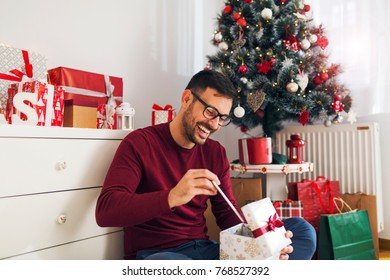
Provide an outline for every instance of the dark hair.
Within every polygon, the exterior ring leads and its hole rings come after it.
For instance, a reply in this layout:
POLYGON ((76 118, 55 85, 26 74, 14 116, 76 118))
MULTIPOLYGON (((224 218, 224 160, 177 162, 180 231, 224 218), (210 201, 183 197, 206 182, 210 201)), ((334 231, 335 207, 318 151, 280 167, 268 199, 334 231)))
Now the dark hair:
POLYGON ((232 99, 236 96, 236 91, 234 86, 230 79, 224 74, 220 72, 213 70, 202 70, 193 76, 189 82, 186 88, 191 90, 199 94, 203 93, 207 88, 212 88, 219 92, 219 93, 232 99))

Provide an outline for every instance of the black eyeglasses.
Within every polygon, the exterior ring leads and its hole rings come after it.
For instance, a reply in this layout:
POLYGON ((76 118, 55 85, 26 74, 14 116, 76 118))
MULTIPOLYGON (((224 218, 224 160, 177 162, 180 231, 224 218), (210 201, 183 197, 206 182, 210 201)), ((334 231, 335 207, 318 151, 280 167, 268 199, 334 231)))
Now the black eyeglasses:
POLYGON ((218 110, 214 107, 210 105, 205 102, 196 94, 192 91, 191 92, 195 98, 205 106, 205 108, 203 112, 203 116, 208 119, 211 120, 215 119, 215 118, 219 117, 219 119, 218 124, 223 127, 228 125, 231 121, 231 117, 228 115, 224 114, 220 114, 218 110))

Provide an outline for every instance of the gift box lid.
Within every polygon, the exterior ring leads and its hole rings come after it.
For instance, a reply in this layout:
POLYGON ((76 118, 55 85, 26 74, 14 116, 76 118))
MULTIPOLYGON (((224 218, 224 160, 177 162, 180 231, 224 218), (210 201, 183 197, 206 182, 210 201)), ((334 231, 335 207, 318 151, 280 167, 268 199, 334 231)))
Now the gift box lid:
POLYGON ((65 102, 65 106, 75 106, 92 107, 96 108, 98 107, 98 103, 97 102, 85 100, 84 100, 71 99, 63 101, 65 102))

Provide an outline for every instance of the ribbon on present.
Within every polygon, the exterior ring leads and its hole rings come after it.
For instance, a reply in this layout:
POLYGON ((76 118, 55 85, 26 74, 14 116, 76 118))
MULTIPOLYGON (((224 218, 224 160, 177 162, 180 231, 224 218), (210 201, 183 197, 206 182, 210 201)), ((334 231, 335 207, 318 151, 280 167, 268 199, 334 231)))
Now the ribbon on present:
POLYGON ((13 69, 8 71, 14 75, 0 73, 0 79, 2 79, 12 81, 21 82, 23 77, 23 76, 27 76, 28 78, 32 78, 33 76, 33 65, 30 63, 28 51, 24 50, 22 50, 22 56, 23 56, 25 72, 20 71, 22 70, 17 69, 13 69))
MULTIPOLYGON (((273 205, 274 205, 275 208, 277 208, 281 206, 282 202, 283 201, 275 201, 273 205)), ((293 202, 292 201, 291 199, 287 199, 284 203, 286 205, 287 205, 293 202)))
POLYGON ((284 224, 280 219, 277 214, 278 213, 274 213, 274 214, 270 216, 266 224, 266 225, 263 226, 252 231, 253 234, 256 238, 261 236, 266 233, 271 231, 275 231, 276 228, 279 228, 283 226, 284 224))
POLYGON ((157 104, 154 104, 152 107, 153 110, 161 111, 162 110, 166 111, 169 110, 173 110, 173 109, 172 105, 169 104, 165 105, 165 107, 164 108, 157 104))

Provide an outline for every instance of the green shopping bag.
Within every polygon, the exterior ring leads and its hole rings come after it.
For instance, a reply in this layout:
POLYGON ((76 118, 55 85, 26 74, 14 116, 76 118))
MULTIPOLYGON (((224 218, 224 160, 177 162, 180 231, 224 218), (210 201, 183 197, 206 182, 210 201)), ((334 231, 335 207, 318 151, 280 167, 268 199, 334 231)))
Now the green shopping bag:
MULTIPOLYGON (((340 213, 337 214, 321 215, 320 220, 318 243, 318 260, 375 260, 376 258, 368 214, 368 210, 353 210, 349 208, 350 210, 344 213, 339 209, 340 213)), ((346 203, 338 198, 344 204, 346 203)))

